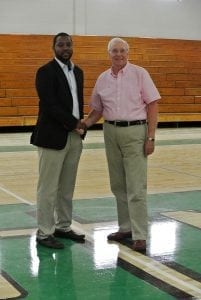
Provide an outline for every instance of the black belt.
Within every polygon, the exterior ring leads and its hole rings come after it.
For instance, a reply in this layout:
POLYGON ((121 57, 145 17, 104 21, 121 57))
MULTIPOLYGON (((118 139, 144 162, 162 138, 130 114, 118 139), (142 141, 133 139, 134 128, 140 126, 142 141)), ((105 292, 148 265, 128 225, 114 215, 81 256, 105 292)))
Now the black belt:
POLYGON ((111 121, 105 120, 105 122, 106 122, 113 125, 121 127, 126 127, 134 125, 141 125, 146 123, 146 120, 142 120, 128 121, 111 121))

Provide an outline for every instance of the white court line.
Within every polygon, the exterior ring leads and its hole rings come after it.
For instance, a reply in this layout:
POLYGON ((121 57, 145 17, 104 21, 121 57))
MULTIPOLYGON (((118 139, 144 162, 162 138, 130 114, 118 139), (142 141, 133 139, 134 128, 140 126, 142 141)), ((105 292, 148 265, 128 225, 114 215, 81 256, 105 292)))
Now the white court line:
POLYGON ((18 200, 19 200, 24 203, 31 205, 33 205, 35 204, 31 202, 27 200, 26 200, 23 198, 19 196, 18 196, 15 194, 4 188, 0 186, 0 190, 1 190, 6 193, 12 196, 18 200))

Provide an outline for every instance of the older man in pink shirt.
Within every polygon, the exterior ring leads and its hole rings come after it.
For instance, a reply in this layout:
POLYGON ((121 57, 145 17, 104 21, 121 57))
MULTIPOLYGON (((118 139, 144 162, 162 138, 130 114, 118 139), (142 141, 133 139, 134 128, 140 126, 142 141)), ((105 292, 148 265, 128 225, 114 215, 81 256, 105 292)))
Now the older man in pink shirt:
POLYGON ((108 240, 116 241, 120 241, 128 238, 132 238, 132 249, 136 251, 142 251, 146 250, 146 244, 148 228, 147 203, 146 199, 147 193, 147 156, 154 152, 155 132, 157 125, 157 115, 158 109, 157 102, 161 97, 153 82, 148 72, 143 68, 128 62, 129 45, 125 40, 118 38, 113 38, 108 45, 108 52, 112 64, 111 68, 102 73, 98 78, 92 93, 91 102, 91 106, 92 110, 84 122, 88 128, 95 123, 103 116, 104 120, 103 124, 105 145, 109 171, 111 189, 117 201, 117 209, 119 230, 108 235, 108 240))

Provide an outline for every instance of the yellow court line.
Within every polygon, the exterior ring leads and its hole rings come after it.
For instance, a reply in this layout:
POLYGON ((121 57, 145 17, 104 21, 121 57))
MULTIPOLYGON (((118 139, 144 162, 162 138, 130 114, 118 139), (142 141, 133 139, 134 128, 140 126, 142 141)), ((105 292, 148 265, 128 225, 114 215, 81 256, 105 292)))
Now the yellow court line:
POLYGON ((146 256, 134 251, 123 245, 119 245, 120 252, 119 253, 119 257, 132 264, 149 274, 162 281, 195 297, 201 298, 201 282, 199 282, 162 264, 146 256))
POLYGON ((15 298, 20 296, 22 294, 4 277, 1 273, 0 275, 0 299, 10 299, 15 298))
POLYGON ((192 211, 171 211, 173 212, 168 212, 162 213, 160 214, 171 218, 173 218, 175 220, 188 224, 194 226, 198 228, 201 228, 201 214, 200 212, 192 211))
MULTIPOLYGON (((179 272, 174 270, 155 260, 138 252, 134 251, 127 247, 118 243, 114 242, 115 243, 107 243, 107 247, 114 245, 114 244, 118 245, 119 249, 118 257, 137 267, 145 272, 162 281, 182 291, 191 295, 197 299, 201 299, 201 283, 179 272)), ((89 232, 89 223, 87 226, 88 230, 84 230, 84 225, 73 221, 73 227, 77 230, 85 234, 88 241, 92 242, 94 241, 93 236, 93 231, 89 232)), ((93 226, 93 224, 90 225, 93 226)))
MULTIPOLYGON (((118 257, 124 260, 140 269, 158 279, 182 291, 191 295, 197 299, 201 299, 201 283, 175 270, 168 267, 153 259, 138 252, 134 251, 127 247, 118 243, 106 243, 107 248, 116 244, 119 249, 118 257)), ((77 222, 73 221, 73 228, 78 231, 85 234, 87 241, 94 242, 93 233, 93 224, 87 224, 86 226, 77 222)), ((0 234, 1 237, 20 235, 32 235, 37 229, 25 229, 23 230, 1 231, 0 234)))
POLYGON ((28 236, 32 235, 36 233, 37 228, 33 228, 29 229, 23 229, 15 230, 11 229, 13 230, 8 230, 0 231, 0 238, 14 237, 21 236, 28 236))

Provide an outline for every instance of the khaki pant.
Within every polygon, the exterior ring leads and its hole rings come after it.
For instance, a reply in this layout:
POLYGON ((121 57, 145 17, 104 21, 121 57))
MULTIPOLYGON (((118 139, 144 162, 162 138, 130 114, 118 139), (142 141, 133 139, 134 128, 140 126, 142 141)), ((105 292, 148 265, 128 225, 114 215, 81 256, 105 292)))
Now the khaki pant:
POLYGON ((78 165, 82 149, 82 141, 79 135, 75 132, 70 132, 68 138, 67 143, 64 149, 60 150, 56 150, 44 148, 38 148, 39 160, 39 175, 37 191, 37 208, 38 230, 37 234, 39 238, 44 238, 54 233, 55 227, 69 232, 72 219, 72 199, 74 191, 78 165))
POLYGON ((144 154, 144 144, 146 137, 147 128, 146 125, 137 125, 126 127, 117 127, 111 124, 104 123, 104 134, 106 153, 108 164, 110 179, 111 190, 116 198, 117 204, 119 231, 125 232, 128 231, 132 231, 132 236, 133 240, 141 239, 146 240, 147 236, 147 225, 148 221, 147 214, 147 205, 146 201, 147 189, 147 158, 144 154))

